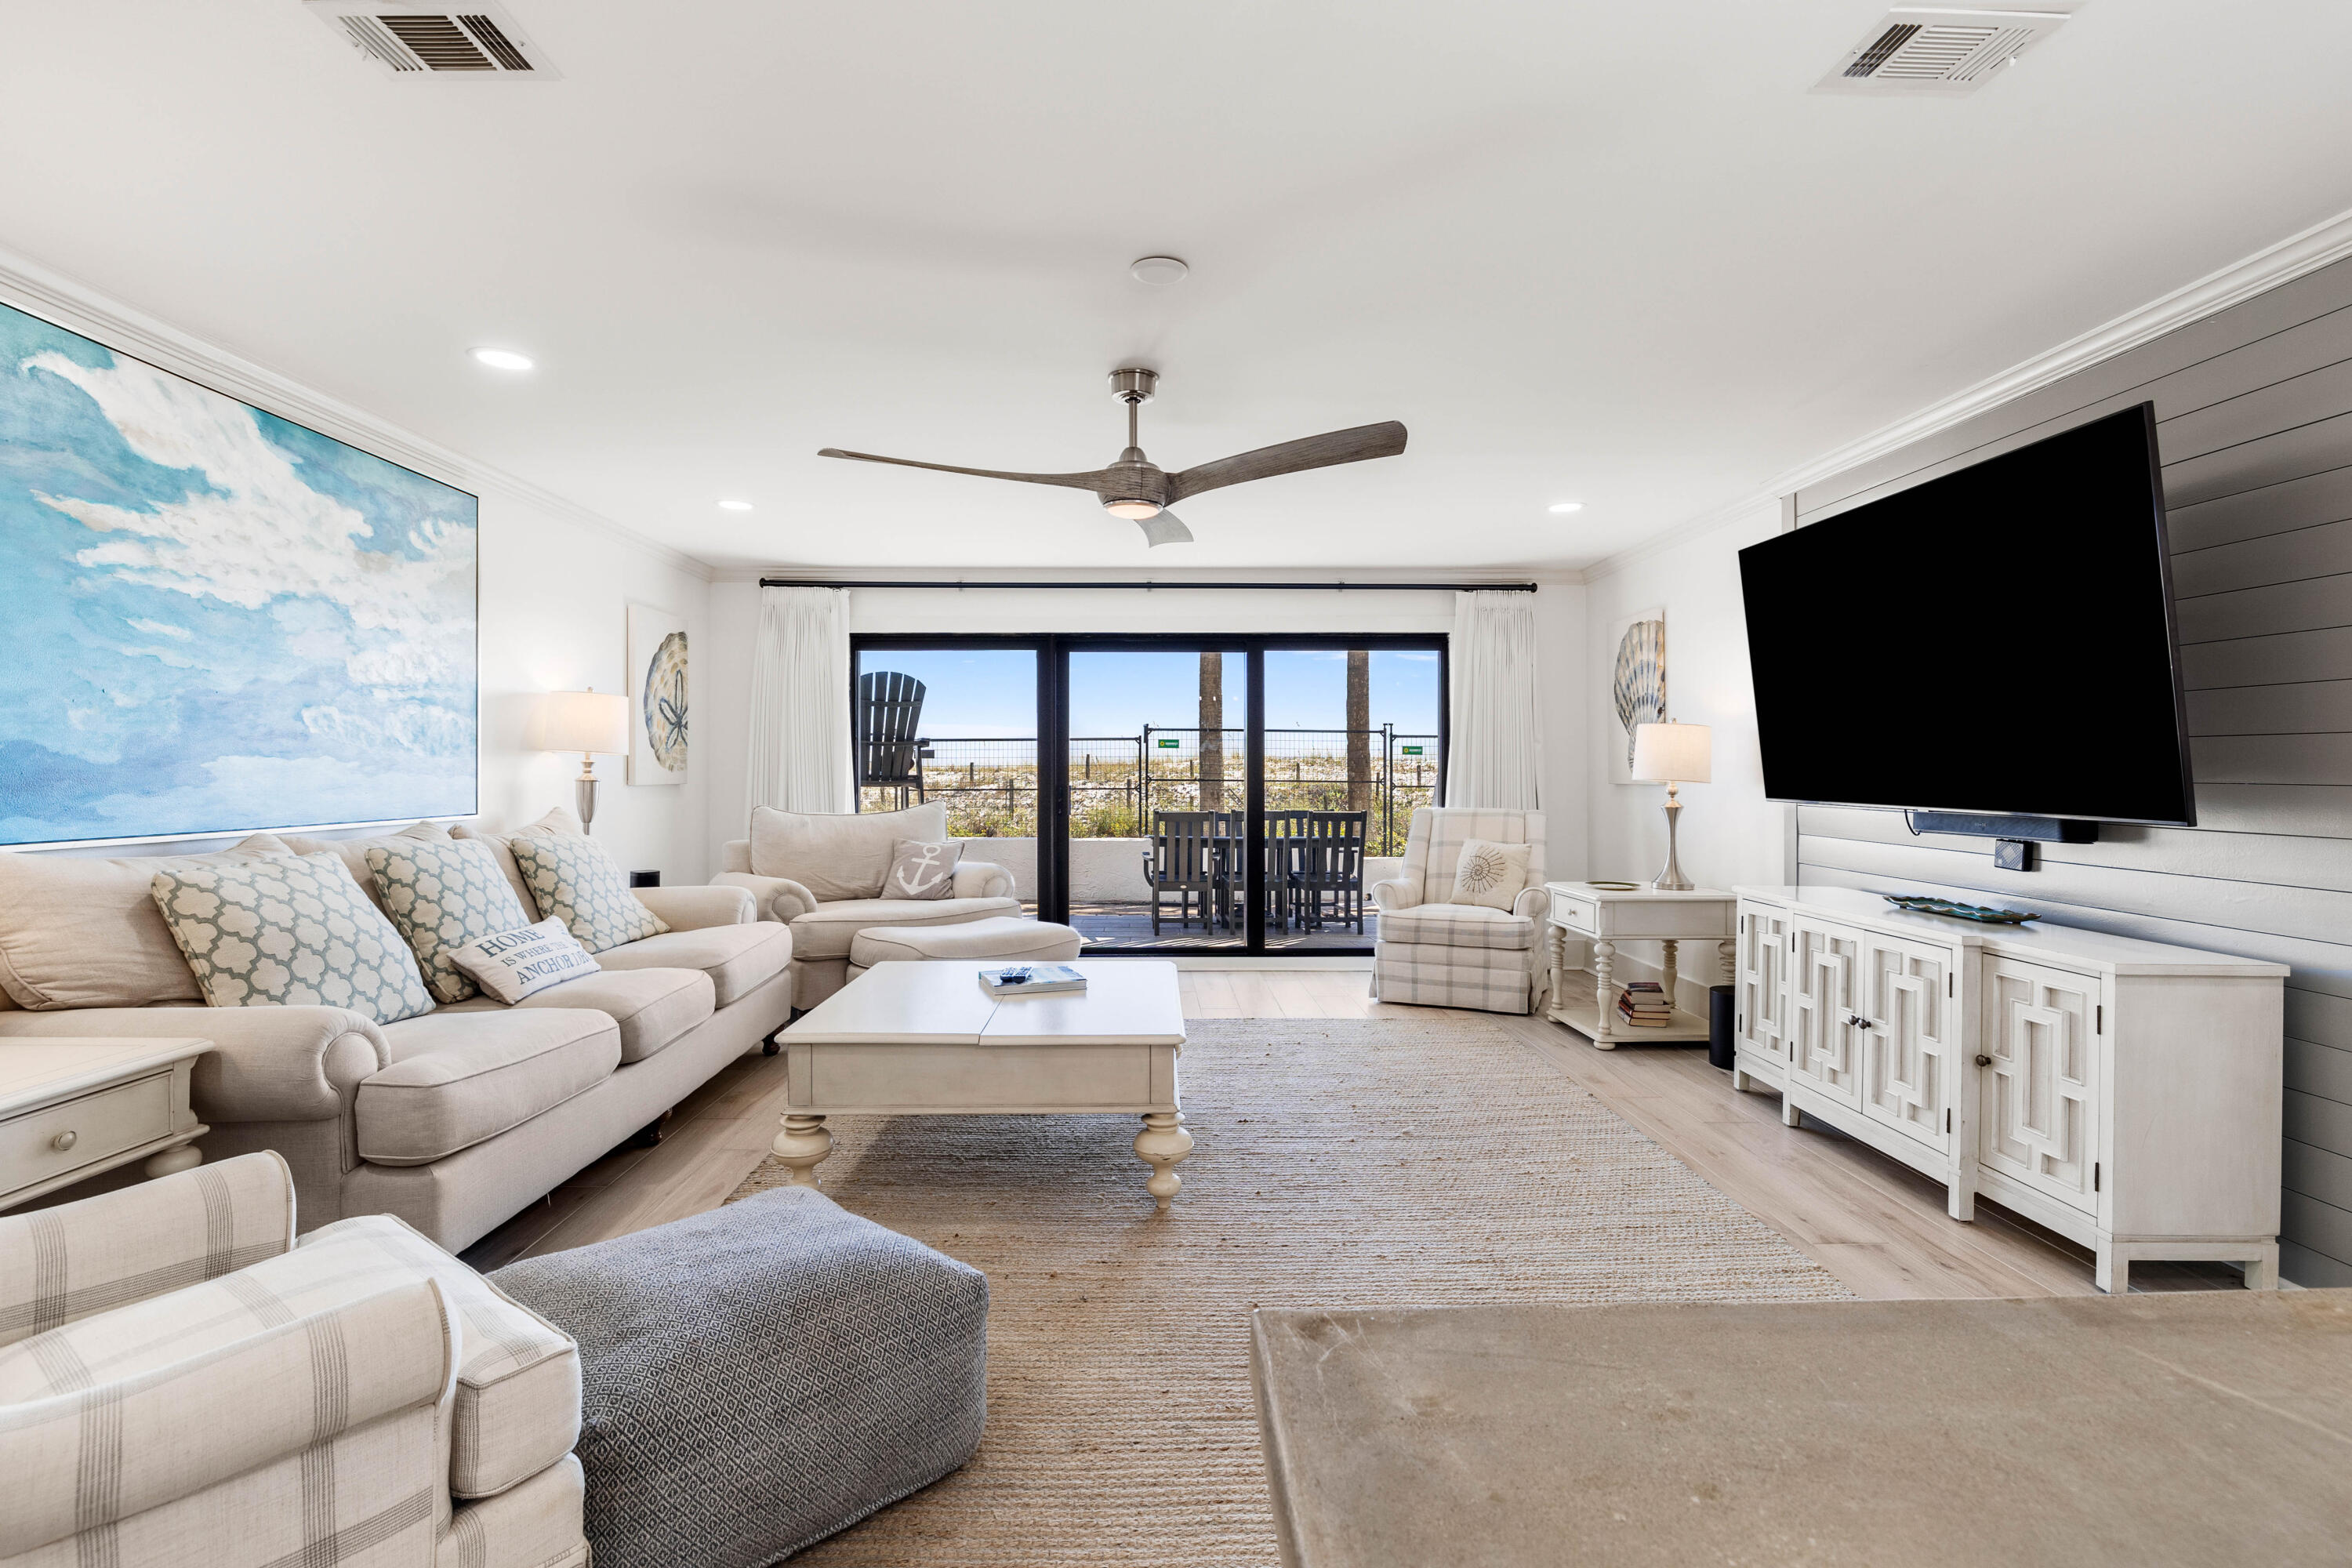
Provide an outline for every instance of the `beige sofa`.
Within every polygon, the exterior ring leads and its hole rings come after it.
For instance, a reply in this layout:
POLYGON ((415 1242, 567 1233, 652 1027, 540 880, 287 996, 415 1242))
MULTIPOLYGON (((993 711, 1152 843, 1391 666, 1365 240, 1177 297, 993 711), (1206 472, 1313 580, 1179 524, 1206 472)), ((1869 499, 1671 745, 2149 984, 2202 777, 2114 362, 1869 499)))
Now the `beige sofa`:
POLYGON ((393 1218, 363 1215, 296 1236, 297 1203, 285 1163, 260 1152, 58 1207, 0 1218, 0 1472, 9 1482, 0 1518, 0 1560, 11 1564, 106 1563, 114 1568, 262 1568, 288 1564, 444 1564, 450 1568, 585 1568, 583 1469, 572 1451, 582 1426, 579 1348, 566 1333, 393 1218))
POLYGON ((950 897, 931 900, 881 897, 895 846, 900 840, 937 842, 949 838, 944 805, 929 804, 896 813, 793 814, 761 807, 753 810, 749 838, 726 844, 714 886, 742 889, 754 898, 761 920, 783 923, 792 931, 794 1005, 809 1008, 842 987, 849 979, 851 942, 868 928, 947 925, 1021 913, 1012 874, 1001 866, 967 860, 958 863, 950 897))
MULTIPOLYGON (((596 955, 604 973, 560 985, 509 1008, 483 996, 383 1026, 343 1009, 312 1006, 207 1008, 148 890, 159 858, 0 855, 0 1050, 10 1037, 205 1037, 215 1044, 194 1069, 193 1109, 212 1129, 200 1144, 209 1161, 274 1149, 289 1163, 306 1225, 376 1212, 394 1215, 455 1253, 635 1133, 790 1019, 793 999, 791 932, 756 919, 750 894, 720 886, 640 889, 638 896, 671 930, 596 955)), ((326 842, 261 837, 226 854, 335 851, 364 876, 365 839, 326 842)), ((537 912, 502 837, 460 829, 458 836, 486 838, 532 919, 537 912)), ((568 813, 554 813, 525 832, 578 831, 568 813)), ((448 837, 439 826, 424 823, 402 831, 409 837, 448 837)))

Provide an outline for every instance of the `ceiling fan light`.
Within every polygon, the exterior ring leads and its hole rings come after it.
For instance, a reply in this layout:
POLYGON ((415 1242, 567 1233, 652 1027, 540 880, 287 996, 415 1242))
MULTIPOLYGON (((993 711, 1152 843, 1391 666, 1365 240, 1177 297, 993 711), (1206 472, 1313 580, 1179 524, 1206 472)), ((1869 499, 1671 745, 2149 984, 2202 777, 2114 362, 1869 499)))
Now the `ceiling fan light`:
POLYGON ((1114 500, 1105 503, 1106 510, 1113 515, 1128 520, 1139 521, 1155 517, 1162 509, 1159 503, 1142 500, 1114 500))

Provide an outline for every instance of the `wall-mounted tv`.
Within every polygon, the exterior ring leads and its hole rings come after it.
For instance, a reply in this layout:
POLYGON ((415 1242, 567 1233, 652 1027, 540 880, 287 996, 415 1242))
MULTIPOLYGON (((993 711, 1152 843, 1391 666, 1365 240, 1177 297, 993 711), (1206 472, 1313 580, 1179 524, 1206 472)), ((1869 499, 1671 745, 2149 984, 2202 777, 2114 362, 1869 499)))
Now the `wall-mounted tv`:
POLYGON ((2195 820, 2153 405, 2143 404, 1929 480, 1745 549, 1740 561, 1767 794, 1777 800, 2179 825, 2195 820))

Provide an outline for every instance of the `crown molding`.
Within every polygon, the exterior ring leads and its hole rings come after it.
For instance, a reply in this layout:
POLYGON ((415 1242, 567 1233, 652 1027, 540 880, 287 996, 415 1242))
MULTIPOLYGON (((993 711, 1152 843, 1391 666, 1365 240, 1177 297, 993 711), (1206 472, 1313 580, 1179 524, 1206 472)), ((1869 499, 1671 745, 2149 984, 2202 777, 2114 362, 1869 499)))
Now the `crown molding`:
MULTIPOLYGON (((1226 580, 1244 574, 1257 581, 1283 581, 1297 577, 1302 588, 1320 587, 1334 581, 1331 568, 1258 568, 1237 566, 1149 572, 1138 569, 1096 568, 996 568, 978 569, 865 566, 810 566, 782 563, 761 567, 730 566, 713 569, 712 583, 757 584, 763 577, 782 576, 850 581, 877 578, 981 585, 993 581, 1113 580, 1140 584, 1226 580)), ((1490 567, 1475 569, 1472 575, 1505 582, 1534 582, 1544 586, 1576 585, 1587 581, 1584 570, 1549 565, 1521 568, 1490 567)), ((1378 591, 1392 583, 1425 583, 1433 574, 1444 574, 1443 567, 1391 567, 1344 574, 1348 590, 1378 591)))
POLYGON ((6 249, 0 249, 0 301, 257 407, 476 495, 497 495, 651 555, 680 572, 707 582, 713 575, 710 564, 500 468, 472 459, 121 302, 81 281, 6 249))
POLYGON ((2352 255, 2352 210, 2324 220, 1887 426, 1783 472, 1757 492, 1669 529, 1650 540, 1587 566, 1587 580, 1597 580, 1740 518, 1753 509, 1776 505, 1779 498, 1937 434, 2033 391, 2352 255))

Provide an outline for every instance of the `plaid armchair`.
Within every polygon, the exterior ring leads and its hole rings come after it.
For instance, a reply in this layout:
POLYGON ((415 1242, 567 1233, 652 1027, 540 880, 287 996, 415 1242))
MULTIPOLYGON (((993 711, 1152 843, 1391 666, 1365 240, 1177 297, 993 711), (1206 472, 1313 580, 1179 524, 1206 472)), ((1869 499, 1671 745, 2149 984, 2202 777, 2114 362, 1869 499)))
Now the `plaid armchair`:
POLYGON ((1543 814, 1473 808, 1421 807, 1413 810, 1401 876, 1370 889, 1379 910, 1371 994, 1379 1001, 1467 1008, 1525 1015, 1540 1002, 1546 982, 1541 927, 1548 908, 1543 814), (1531 846, 1525 882, 1509 910, 1449 902, 1463 847, 1472 839, 1531 846))
POLYGON ((582 1471, 572 1453, 580 1414, 579 1362, 572 1341, 397 1220, 373 1215, 328 1226, 295 1242, 293 1181, 282 1158, 265 1151, 58 1207, 0 1217, 0 1475, 7 1478, 7 1505, 0 1508, 0 1565, 219 1568, 332 1563, 353 1568, 584 1568, 582 1471))

